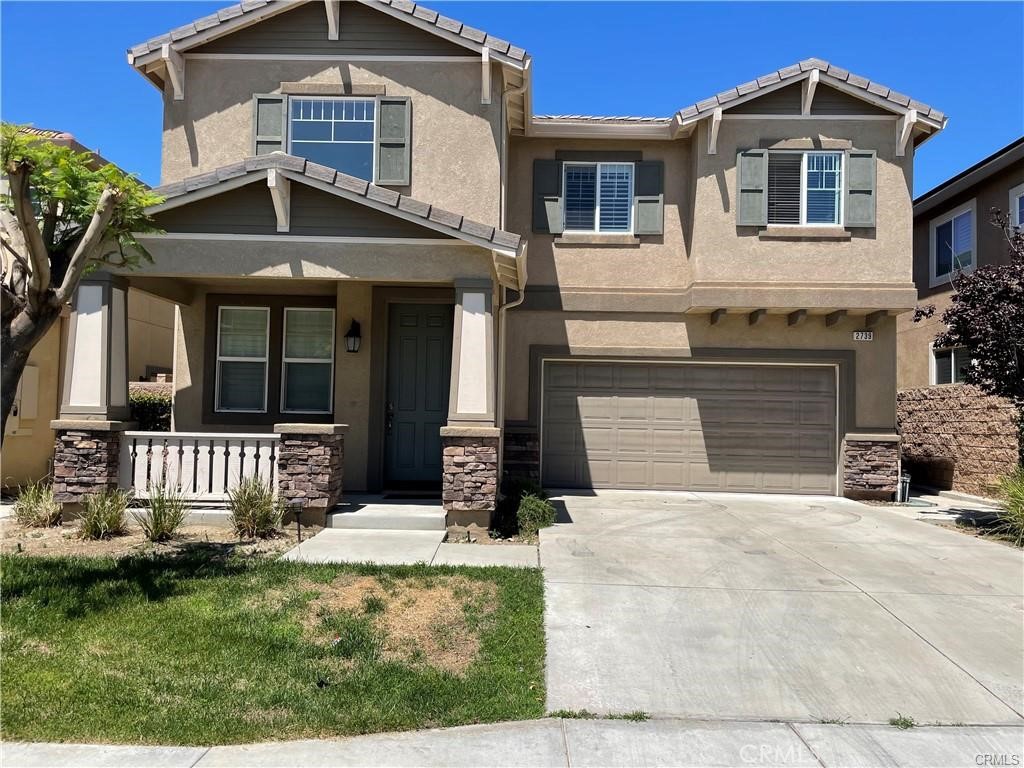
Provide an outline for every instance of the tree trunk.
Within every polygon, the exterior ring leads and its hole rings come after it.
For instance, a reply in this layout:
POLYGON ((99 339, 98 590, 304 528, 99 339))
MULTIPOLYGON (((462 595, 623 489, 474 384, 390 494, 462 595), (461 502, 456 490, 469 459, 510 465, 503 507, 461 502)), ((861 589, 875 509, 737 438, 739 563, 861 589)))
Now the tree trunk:
POLYGON ((0 399, 2 399, 2 428, 0 428, 0 445, 6 433, 6 428, 14 403, 18 385, 32 349, 60 317, 61 309, 45 303, 34 314, 25 308, 15 316, 9 325, 5 324, 0 331, 0 363, 2 367, 0 374, 0 399))

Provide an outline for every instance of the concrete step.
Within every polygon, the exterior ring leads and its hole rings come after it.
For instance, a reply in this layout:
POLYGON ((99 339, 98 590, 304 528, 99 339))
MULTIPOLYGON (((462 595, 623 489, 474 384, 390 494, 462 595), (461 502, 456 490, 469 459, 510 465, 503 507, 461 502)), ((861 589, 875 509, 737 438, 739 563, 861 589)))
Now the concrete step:
POLYGON ((349 503, 337 506, 327 517, 326 527, 338 529, 369 530, 442 531, 446 529, 446 513, 439 503, 421 504, 397 503, 373 503, 369 504, 349 503))

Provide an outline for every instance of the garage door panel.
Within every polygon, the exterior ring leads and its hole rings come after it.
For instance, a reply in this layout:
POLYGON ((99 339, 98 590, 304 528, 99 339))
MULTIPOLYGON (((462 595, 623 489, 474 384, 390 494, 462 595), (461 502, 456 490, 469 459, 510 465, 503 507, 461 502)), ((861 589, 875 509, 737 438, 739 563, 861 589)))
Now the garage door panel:
POLYGON ((836 475, 835 373, 833 368, 738 364, 596 363, 557 363, 545 372, 542 474, 547 484, 568 486, 821 493, 835 493, 836 475))

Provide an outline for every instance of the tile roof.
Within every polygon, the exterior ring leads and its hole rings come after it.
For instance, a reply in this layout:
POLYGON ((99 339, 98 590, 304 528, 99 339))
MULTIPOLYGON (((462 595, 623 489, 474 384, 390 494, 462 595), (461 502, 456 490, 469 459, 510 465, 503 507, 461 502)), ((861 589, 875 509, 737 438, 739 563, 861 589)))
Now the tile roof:
POLYGON ((39 128, 29 125, 18 127, 18 132, 23 134, 39 136, 43 138, 54 139, 59 138, 73 140, 74 136, 68 132, 50 129, 39 128))
POLYGON ((741 97, 793 78, 798 78, 811 70, 817 70, 821 72, 889 102, 899 109, 915 109, 921 116, 942 124, 946 115, 926 104, 919 102, 878 83, 859 76, 821 59, 810 58, 793 65, 774 71, 747 83, 742 84, 703 101, 690 105, 679 110, 678 115, 681 121, 691 121, 707 114, 719 107, 728 107, 729 103, 741 97))
MULTIPOLYGON (((359 0, 370 7, 383 6, 431 25, 443 36, 451 34, 463 39, 469 47, 481 45, 513 60, 521 62, 527 58, 526 50, 487 33, 440 14, 426 7, 407 0, 359 0)), ((310 0, 245 0, 241 3, 227 7, 207 16, 131 47, 128 52, 131 56, 140 57, 159 50, 166 43, 182 43, 181 47, 188 47, 190 38, 236 18, 250 15, 258 18, 267 12, 268 6, 279 7, 283 4, 298 4, 310 0)))
POLYGON ((498 229, 399 193, 302 158, 280 152, 252 157, 154 189, 154 193, 168 200, 236 178, 259 171, 274 168, 303 175, 311 181, 333 185, 340 196, 360 202, 360 198, 382 205, 421 220, 424 225, 447 232, 450 236, 461 239, 473 238, 485 241, 497 248, 517 251, 522 243, 520 235, 498 229))

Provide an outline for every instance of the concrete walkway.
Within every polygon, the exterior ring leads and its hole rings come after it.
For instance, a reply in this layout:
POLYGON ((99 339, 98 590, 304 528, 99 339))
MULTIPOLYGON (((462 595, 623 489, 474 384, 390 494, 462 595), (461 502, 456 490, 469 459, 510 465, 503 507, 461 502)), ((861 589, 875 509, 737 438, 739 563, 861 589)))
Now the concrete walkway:
POLYGON ((360 563, 369 562, 386 565, 409 565, 413 564, 530 567, 538 567, 538 548, 533 545, 444 543, 446 530, 398 530, 326 528, 283 555, 284 560, 321 563, 360 563))
POLYGON ((227 768, 369 766, 698 766, 788 766, 840 767, 1021 765, 1024 748, 1024 729, 1009 727, 923 727, 902 731, 886 726, 656 720, 641 722, 607 720, 549 719, 329 740, 283 742, 204 748, 5 743, 2 747, 0 762, 7 768, 99 768, 133 766, 152 768, 227 768))
POLYGON ((817 721, 834 719, 883 724, 900 712, 923 724, 1024 725, 1024 559, 1019 551, 895 513, 891 507, 870 506, 839 498, 728 494, 601 491, 554 496, 563 522, 541 532, 541 560, 545 577, 548 711, 583 708, 599 713, 642 710, 656 716, 729 720, 817 721))

